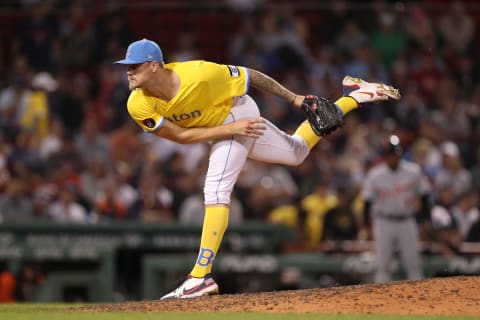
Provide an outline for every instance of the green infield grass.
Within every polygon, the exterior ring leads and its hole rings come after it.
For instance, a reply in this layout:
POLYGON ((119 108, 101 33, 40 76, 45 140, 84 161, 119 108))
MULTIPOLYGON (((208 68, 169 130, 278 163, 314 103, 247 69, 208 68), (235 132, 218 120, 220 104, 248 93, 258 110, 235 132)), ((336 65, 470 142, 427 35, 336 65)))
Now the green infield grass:
POLYGON ((379 315, 356 315, 352 314, 346 315, 303 314, 274 314, 243 312, 208 312, 203 313, 181 312, 152 312, 148 313, 136 312, 84 312, 76 311, 71 309, 82 305, 54 304, 0 304, 0 319, 5 320, 131 320, 168 320, 172 319, 191 320, 281 320, 305 319, 308 320, 312 319, 327 320, 431 320, 455 320, 460 319, 471 320, 478 319, 478 317, 458 316, 421 316, 379 315))

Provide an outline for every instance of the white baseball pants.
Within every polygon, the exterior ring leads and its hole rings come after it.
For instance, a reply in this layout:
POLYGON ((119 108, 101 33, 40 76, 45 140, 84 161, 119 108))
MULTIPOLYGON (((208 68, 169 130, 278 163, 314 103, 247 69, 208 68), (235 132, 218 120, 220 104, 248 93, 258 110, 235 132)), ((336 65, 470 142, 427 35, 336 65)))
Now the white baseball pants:
MULTIPOLYGON (((310 150, 303 138, 297 135, 289 135, 282 131, 273 124, 267 120, 265 124, 267 128, 262 136, 257 139, 239 136, 232 136, 231 138, 212 142, 208 169, 206 175, 204 189, 205 204, 229 204, 232 191, 234 186, 247 158, 253 159, 264 162, 282 164, 295 166, 303 162, 310 150)), ((237 100, 229 115, 224 122, 224 124, 240 120, 246 118, 257 118, 261 115, 256 103, 250 96, 246 95, 237 100)))

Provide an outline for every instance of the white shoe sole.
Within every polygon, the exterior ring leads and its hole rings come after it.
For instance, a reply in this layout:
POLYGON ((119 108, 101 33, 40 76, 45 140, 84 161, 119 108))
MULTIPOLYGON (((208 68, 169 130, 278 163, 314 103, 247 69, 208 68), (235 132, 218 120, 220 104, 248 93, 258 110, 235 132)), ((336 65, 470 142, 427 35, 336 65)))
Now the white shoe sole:
POLYGON ((215 284, 204 288, 201 290, 196 291, 190 294, 185 295, 181 294, 177 295, 176 296, 174 292, 172 292, 160 298, 160 300, 182 299, 186 299, 199 297, 204 296, 215 295, 219 293, 219 288, 217 284, 215 282, 215 284))
POLYGON ((359 78, 351 77, 346 75, 342 82, 343 85, 347 87, 353 88, 357 87, 359 89, 361 84, 372 85, 370 86, 375 86, 377 91, 380 93, 385 95, 395 100, 399 100, 401 97, 399 90, 391 86, 387 85, 383 83, 379 83, 367 82, 359 78))

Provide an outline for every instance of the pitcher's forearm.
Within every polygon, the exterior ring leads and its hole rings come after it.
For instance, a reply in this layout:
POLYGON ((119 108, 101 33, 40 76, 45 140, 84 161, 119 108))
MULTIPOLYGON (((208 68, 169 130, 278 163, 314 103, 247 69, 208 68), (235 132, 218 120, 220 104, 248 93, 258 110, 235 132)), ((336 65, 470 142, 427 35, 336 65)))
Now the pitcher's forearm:
POLYGON ((222 125, 217 127, 205 128, 176 128, 173 132, 171 131, 159 130, 155 132, 157 135, 181 144, 189 144, 212 141, 213 140, 222 139, 233 135, 232 131, 229 126, 222 125))
POLYGON ((296 107, 300 107, 304 97, 305 96, 297 95, 286 88, 278 82, 272 78, 256 70, 252 69, 248 69, 250 76, 250 85, 255 88, 262 91, 275 95, 282 98, 286 100, 292 104, 296 107))
POLYGON ((164 125, 158 130, 154 134, 181 144, 189 144, 202 142, 206 142, 214 140, 229 138, 234 135, 239 135, 253 138, 257 138, 261 136, 266 128, 264 124, 265 119, 261 118, 254 118, 250 119, 243 119, 233 122, 213 127, 187 128, 180 127, 169 121, 165 121, 164 125))

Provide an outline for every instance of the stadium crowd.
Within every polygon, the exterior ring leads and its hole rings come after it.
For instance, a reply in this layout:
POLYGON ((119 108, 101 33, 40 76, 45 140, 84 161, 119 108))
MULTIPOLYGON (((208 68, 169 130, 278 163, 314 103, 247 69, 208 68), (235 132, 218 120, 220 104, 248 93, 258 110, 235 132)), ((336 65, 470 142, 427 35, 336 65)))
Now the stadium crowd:
MULTIPOLYGON (((360 239, 365 236, 359 191, 366 171, 381 160, 380 150, 385 137, 393 133, 399 136, 406 151, 404 157, 421 165, 433 186, 431 219, 425 223, 423 238, 443 244, 440 251, 446 255, 454 253, 462 241, 480 241, 479 191, 480 187, 480 74, 476 28, 480 11, 473 10, 473 3, 443 2, 435 12, 424 2, 397 4, 381 1, 356 6, 344 1, 332 1, 331 5, 309 10, 298 3, 300 11, 286 1, 251 1, 239 7, 237 1, 227 1, 221 7, 232 17, 240 17, 230 30, 223 30, 228 36, 215 62, 248 66, 271 75, 296 92, 311 93, 333 99, 341 95, 341 80, 346 74, 370 81, 382 81, 401 89, 403 99, 366 107, 347 116, 345 126, 321 142, 302 165, 292 168, 249 161, 238 180, 229 222, 234 225, 250 219, 289 224, 298 236, 297 250, 317 250, 323 240, 360 239), (312 21, 321 21, 321 25, 312 26, 312 21)), ((129 92, 124 69, 111 63, 123 56, 127 44, 145 35, 134 32, 128 15, 135 7, 122 6, 122 1, 97 2, 88 0, 50 1, 18 1, 14 6, 22 12, 15 20, 14 33, 3 34, 0 45, 0 223, 36 222, 96 224, 123 221, 201 224, 203 217, 202 181, 208 159, 207 145, 178 145, 142 132, 125 111, 129 92)), ((203 38, 185 29, 176 35, 177 44, 154 38, 163 48, 167 62, 196 59, 212 60, 202 46, 203 38)), ((251 91, 258 98, 262 112, 280 127, 290 132, 303 120, 303 114, 274 97, 251 91)), ((152 15, 162 7, 152 8, 152 15)))

